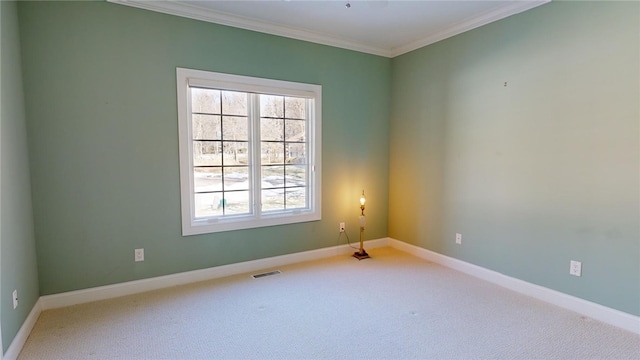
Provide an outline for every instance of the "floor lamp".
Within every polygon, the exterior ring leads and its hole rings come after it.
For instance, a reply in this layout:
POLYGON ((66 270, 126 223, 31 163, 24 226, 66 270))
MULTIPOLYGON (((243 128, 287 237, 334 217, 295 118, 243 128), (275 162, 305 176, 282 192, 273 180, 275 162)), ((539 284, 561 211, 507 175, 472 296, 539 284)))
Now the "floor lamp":
POLYGON ((354 252, 353 256, 359 260, 365 259, 370 257, 364 249, 363 244, 363 238, 364 228, 366 223, 366 219, 364 214, 366 198, 365 198, 364 189, 360 198, 360 203, 361 215, 359 219, 360 231, 360 247, 358 252, 354 252))

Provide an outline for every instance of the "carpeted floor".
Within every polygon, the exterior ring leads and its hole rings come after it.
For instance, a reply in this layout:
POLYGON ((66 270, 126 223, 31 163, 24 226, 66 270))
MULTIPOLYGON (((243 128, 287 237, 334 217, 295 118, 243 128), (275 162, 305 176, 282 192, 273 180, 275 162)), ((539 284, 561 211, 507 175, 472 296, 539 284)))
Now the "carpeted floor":
POLYGON ((249 274, 42 312, 18 359, 380 359, 640 359, 640 336, 593 320, 389 248, 370 250, 373 258, 361 261, 345 256, 281 267, 282 274, 253 279, 249 274))

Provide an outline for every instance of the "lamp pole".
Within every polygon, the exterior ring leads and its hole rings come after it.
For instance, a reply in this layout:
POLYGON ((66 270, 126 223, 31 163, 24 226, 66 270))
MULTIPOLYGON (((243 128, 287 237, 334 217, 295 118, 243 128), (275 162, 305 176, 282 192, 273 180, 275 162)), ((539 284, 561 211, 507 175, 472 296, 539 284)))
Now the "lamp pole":
POLYGON ((363 189, 360 199, 360 203, 361 215, 359 219, 360 231, 360 247, 358 252, 354 252, 353 256, 359 260, 365 259, 370 257, 365 250, 363 244, 363 237, 366 220, 364 213, 366 200, 365 195, 363 189))

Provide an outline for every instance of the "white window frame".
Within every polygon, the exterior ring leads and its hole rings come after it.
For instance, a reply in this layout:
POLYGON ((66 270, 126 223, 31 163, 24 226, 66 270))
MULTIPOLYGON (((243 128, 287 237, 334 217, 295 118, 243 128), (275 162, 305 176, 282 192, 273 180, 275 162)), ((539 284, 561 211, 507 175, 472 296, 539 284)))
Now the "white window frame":
MULTIPOLYGON (((321 131, 322 87, 318 85, 243 76, 182 68, 176 68, 177 82, 177 100, 178 114, 182 230, 183 236, 313 221, 321 220, 321 131), (193 149, 191 111, 190 86, 194 86, 215 89, 274 95, 304 97, 313 100, 310 104, 307 132, 308 151, 307 156, 309 167, 307 183, 308 208, 262 212, 259 193, 261 186, 251 186, 251 203, 252 211, 246 215, 226 215, 215 217, 195 218, 193 149)), ((259 126, 249 125, 250 137, 249 141, 253 160, 249 171, 252 184, 260 184, 260 147, 259 126)))

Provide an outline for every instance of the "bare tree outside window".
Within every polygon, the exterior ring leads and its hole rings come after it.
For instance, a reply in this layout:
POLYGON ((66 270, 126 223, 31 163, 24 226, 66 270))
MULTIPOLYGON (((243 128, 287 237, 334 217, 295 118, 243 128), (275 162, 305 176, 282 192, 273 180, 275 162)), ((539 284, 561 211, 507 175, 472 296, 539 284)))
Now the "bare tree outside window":
MULTIPOLYGON (((202 217, 246 213, 250 212, 249 179, 249 149, 248 93, 225 91, 214 89, 192 88, 192 121, 194 180, 196 209, 196 217, 202 217)), ((260 105, 261 202, 263 211, 302 208, 306 206, 306 130, 306 99, 300 98, 270 95, 259 95, 260 105)))
POLYGON ((305 165, 306 148, 305 139, 307 122, 306 118, 305 99, 291 97, 268 95, 260 95, 261 155, 261 171, 262 205, 263 210, 280 210, 306 207, 306 174, 308 170, 305 165))
POLYGON ((195 201, 196 217, 218 216, 228 214, 250 213, 249 178, 249 138, 247 108, 248 94, 239 92, 224 91, 212 89, 191 88, 192 108, 192 124, 195 201))
POLYGON ((321 219, 321 86, 277 80, 265 79, 188 69, 177 68, 181 203, 183 234, 188 235, 317 220, 321 219))

